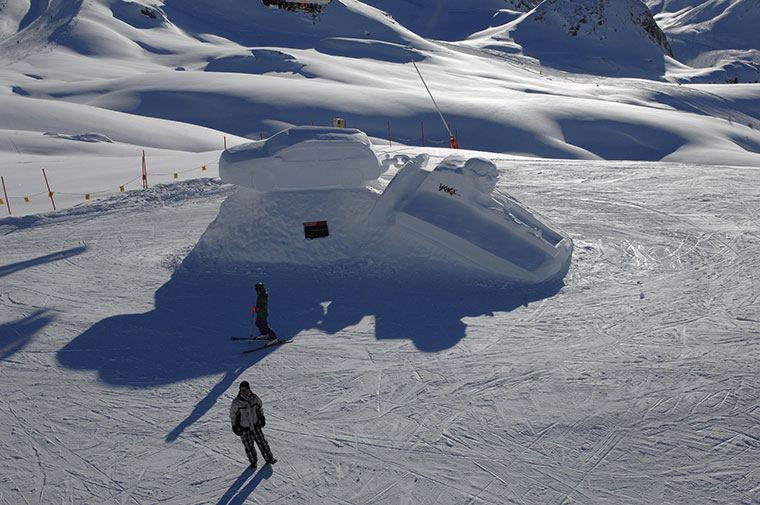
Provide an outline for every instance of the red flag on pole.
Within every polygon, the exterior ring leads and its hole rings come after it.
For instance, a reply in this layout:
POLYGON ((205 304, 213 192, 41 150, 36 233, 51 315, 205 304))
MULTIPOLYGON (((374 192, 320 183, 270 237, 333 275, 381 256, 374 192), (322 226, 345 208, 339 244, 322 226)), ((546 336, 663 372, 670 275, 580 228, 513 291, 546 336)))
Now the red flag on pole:
POLYGON ((143 189, 148 189, 147 172, 146 161, 145 152, 143 149, 142 154, 142 173, 143 189))
POLYGON ((56 207, 53 196, 53 192, 51 190, 46 173, 44 167, 42 170, 48 191, 48 195, 51 200, 53 210, 56 210, 56 207))
POLYGON ((2 181, 2 184, 4 193, 9 215, 11 215, 11 211, 9 199, 8 198, 5 184, 4 179, 1 175, 0 177, 0 181, 2 181))

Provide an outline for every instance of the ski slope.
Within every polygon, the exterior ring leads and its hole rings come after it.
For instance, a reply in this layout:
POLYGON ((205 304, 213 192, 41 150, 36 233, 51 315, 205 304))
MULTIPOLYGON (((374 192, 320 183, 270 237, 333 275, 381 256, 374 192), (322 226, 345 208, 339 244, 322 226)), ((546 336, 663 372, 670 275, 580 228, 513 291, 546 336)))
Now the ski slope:
MULTIPOLYGON (((233 190, 208 178, 161 186, 54 213, 0 220, 1 281, 0 503, 521 503, 624 503, 631 504, 758 503, 758 315, 758 171, 745 168, 656 163, 495 159, 510 192, 529 206, 540 206, 573 237, 577 248, 565 284, 547 292, 474 284, 413 260, 393 271, 375 271, 371 265, 344 271, 267 264, 247 271, 206 271, 185 260, 233 190), (239 380, 249 380, 264 402, 268 420, 265 431, 279 463, 250 474, 239 440, 230 432, 226 413, 239 380), (253 282, 264 280, 270 290, 271 325, 295 344, 251 355, 240 354, 249 344, 229 340, 230 335, 247 335, 253 282)), ((399 147, 387 153, 417 155, 423 150, 399 147)), ((445 149, 428 151, 441 159, 445 149)))
MULTIPOLYGON (((760 504, 759 306, 760 110, 756 10, 751 1, 646 0, 673 47, 673 58, 624 22, 638 2, 548 2, 536 12, 536 0, 469 0, 449 3, 427 0, 333 0, 319 18, 267 8, 257 0, 7 0, 0 2, 0 171, 9 192, 0 208, 0 504, 10 504, 521 504, 760 504), (575 246, 563 281, 522 287, 478 274, 424 248, 400 248, 398 241, 383 241, 384 256, 355 259, 349 247, 334 261, 311 262, 302 241, 292 247, 259 248, 281 220, 245 219, 246 194, 218 180, 222 150, 272 135, 292 125, 328 125, 336 116, 367 133, 384 171, 373 190, 382 191, 406 160, 426 157, 434 167, 449 155, 446 132, 410 61, 416 62, 466 155, 493 160, 500 175, 495 194, 509 195, 567 234, 575 246), (229 429, 228 408, 240 380, 248 380, 265 403, 267 437, 279 463, 250 473, 241 443, 229 429), (294 344, 245 355, 249 345, 229 337, 248 334, 256 281, 267 282, 273 328, 294 344), (615 24, 591 31, 574 23, 602 3, 615 24), (140 190, 142 153, 146 156, 149 189, 140 190), (570 41, 573 57, 555 56, 570 41), (42 169, 55 197, 54 213, 42 169), (542 17, 542 38, 531 30, 542 17)), ((357 198, 332 193, 330 210, 339 220, 356 223, 357 198)), ((292 198, 279 216, 300 212, 292 198)))

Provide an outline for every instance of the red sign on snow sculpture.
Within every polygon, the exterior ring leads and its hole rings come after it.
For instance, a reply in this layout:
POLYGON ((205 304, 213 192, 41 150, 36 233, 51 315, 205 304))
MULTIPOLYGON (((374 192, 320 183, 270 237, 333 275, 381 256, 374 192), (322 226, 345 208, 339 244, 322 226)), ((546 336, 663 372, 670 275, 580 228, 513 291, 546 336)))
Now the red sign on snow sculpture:
POLYGON ((319 221, 307 222, 303 223, 304 231, 306 239, 311 239, 323 237, 327 237, 329 233, 327 222, 326 220, 324 221, 319 221))

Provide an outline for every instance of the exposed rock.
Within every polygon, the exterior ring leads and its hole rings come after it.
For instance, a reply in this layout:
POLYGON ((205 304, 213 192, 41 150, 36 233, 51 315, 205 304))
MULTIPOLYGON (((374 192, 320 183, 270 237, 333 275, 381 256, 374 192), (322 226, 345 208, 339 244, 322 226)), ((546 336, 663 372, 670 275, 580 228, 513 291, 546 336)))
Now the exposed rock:
POLYGON ((672 56, 672 51, 664 33, 657 24, 649 8, 639 0, 616 0, 613 4, 612 0, 547 0, 537 7, 532 21, 538 22, 545 21, 550 17, 554 17, 560 20, 567 33, 573 36, 583 35, 604 40, 614 36, 629 20, 631 25, 640 31, 664 50, 667 54, 672 56))
POLYGON ((531 10, 541 3, 542 0, 505 0, 506 8, 517 11, 523 12, 527 12, 531 10))

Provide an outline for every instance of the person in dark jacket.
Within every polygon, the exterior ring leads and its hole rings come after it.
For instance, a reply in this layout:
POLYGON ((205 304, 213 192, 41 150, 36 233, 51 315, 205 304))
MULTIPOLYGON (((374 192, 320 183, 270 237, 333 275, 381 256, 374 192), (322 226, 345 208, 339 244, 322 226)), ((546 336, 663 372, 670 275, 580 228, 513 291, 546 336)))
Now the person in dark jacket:
POLYGON ((230 417, 233 432, 241 437, 251 468, 255 469, 257 465, 257 456, 255 445, 257 445, 267 464, 273 464, 277 461, 273 455, 261 429, 265 424, 265 419, 262 408, 262 401, 256 394, 252 392, 248 381, 242 381, 239 386, 239 394, 233 399, 230 411, 230 417))
POLYGON ((261 334, 256 338, 265 338, 271 340, 277 340, 278 338, 274 331, 269 327, 267 319, 269 315, 268 306, 268 293, 263 282, 258 282, 255 286, 257 297, 256 304, 253 308, 253 312, 256 313, 256 324, 261 334))

